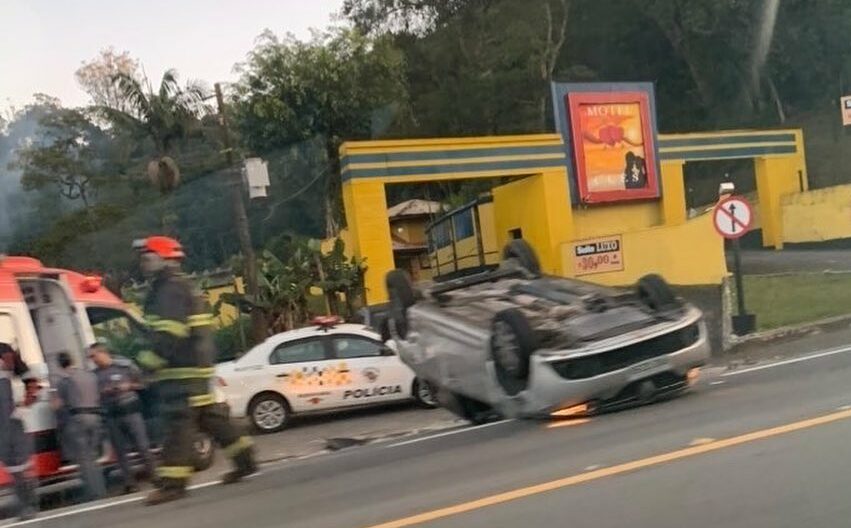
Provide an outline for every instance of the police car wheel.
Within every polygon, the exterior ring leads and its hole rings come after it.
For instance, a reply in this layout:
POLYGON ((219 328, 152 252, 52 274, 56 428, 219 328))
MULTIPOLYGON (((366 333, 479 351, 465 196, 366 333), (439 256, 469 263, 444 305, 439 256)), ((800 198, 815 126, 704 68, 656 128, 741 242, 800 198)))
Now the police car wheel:
POLYGON ((250 405, 249 412, 250 419, 254 428, 261 433, 270 433, 277 432, 285 428, 289 421, 290 413, 289 407, 285 399, 278 394, 270 393, 265 393, 255 396, 250 405))
POLYGON ((207 433, 199 432, 193 444, 193 466, 196 471, 203 471, 210 468, 213 464, 215 456, 215 450, 212 438, 207 433))
POLYGON ((418 405, 424 408, 436 408, 438 403, 435 386, 426 380, 415 379, 413 383, 412 392, 418 405))

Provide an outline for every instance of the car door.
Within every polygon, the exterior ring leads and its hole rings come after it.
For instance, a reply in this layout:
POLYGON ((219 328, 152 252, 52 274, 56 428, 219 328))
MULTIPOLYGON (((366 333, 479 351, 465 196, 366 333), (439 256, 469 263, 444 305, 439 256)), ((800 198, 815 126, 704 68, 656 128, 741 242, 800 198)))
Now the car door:
POLYGON ((283 342, 274 347, 269 355, 268 375, 271 379, 273 389, 284 395, 294 412, 300 412, 324 409, 334 406, 332 394, 329 351, 326 336, 313 336, 306 338, 283 342))
POLYGON ((341 407, 385 402, 409 398, 414 374, 399 359, 394 352, 379 341, 366 336, 351 334, 331 334, 329 339, 332 356, 339 366, 349 372, 349 382, 334 388, 335 399, 341 407))

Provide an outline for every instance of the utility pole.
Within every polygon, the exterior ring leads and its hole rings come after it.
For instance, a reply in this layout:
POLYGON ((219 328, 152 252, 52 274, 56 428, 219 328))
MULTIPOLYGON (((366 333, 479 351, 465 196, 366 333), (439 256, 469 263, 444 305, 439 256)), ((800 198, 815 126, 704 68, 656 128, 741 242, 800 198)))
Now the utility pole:
MULTIPOLYGON (((244 260, 244 275, 246 292, 255 302, 258 294, 257 267, 256 256, 252 244, 249 224, 242 194, 242 179, 241 174, 234 166, 234 159, 227 117, 220 83, 215 83, 214 87, 225 150, 230 191, 233 219, 244 260)), ((263 314, 257 309, 251 311, 252 327, 252 334, 255 342, 261 342, 265 337, 266 328, 263 314)))

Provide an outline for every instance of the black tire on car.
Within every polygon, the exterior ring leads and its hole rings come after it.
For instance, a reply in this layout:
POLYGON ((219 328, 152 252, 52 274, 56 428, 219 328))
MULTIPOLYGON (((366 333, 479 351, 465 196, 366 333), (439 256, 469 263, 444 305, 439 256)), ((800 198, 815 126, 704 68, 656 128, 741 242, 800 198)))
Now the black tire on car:
POLYGON ((396 269, 389 272, 386 276, 386 286, 390 299, 390 303, 389 318, 397 335, 403 339, 407 336, 408 326, 407 310, 416 302, 416 295, 409 275, 403 270, 396 269))
POLYGON ((199 431, 193 443, 192 465, 196 471, 203 471, 210 468, 213 465, 215 457, 215 445, 211 436, 204 432, 199 431))
POLYGON ((252 426, 257 432, 265 434, 277 432, 283 430, 289 423, 291 412, 289 405, 285 399, 278 394, 270 392, 266 392, 258 395, 253 398, 249 406, 249 418, 252 426))
POLYGON ((681 303, 673 290, 663 277, 657 274, 649 274, 640 278, 636 286, 636 289, 639 300, 650 309, 657 312, 663 312, 677 309, 681 307, 681 303))
POLYGON ((535 251, 529 243, 522 239, 513 239, 503 248, 503 260, 513 259, 523 268, 531 274, 537 277, 541 275, 541 269, 540 262, 535 251))
POLYGON ((428 381, 418 378, 414 379, 412 389, 412 393, 417 404, 421 407, 429 409, 436 408, 438 405, 436 386, 428 381))
POLYGON ((538 347, 536 335, 528 320, 521 310, 514 308, 509 308, 496 314, 492 322, 492 333, 490 343, 490 351, 496 373, 497 380, 508 395, 513 396, 526 389, 528 384, 530 369, 530 359, 532 354, 538 347))

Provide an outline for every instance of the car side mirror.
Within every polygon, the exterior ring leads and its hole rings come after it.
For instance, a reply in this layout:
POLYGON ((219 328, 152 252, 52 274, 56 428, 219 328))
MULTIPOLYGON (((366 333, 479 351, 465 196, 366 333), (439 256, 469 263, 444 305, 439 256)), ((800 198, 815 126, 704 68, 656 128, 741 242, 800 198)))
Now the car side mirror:
POLYGON ((381 352, 380 355, 383 356, 393 356, 396 354, 395 353, 390 347, 384 346, 381 348, 381 352))

